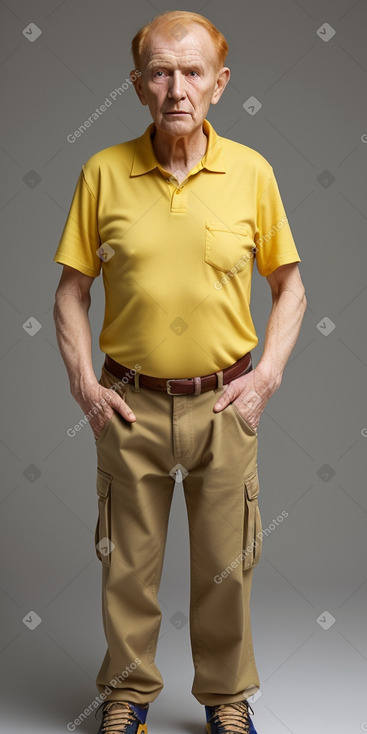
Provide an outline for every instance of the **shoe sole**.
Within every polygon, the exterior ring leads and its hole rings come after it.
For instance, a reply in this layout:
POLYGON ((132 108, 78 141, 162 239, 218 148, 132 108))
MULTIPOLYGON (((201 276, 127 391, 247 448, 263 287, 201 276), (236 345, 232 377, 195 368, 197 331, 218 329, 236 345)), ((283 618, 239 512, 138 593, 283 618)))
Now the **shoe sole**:
MULTIPOLYGON (((252 721, 251 719, 250 722, 250 727, 249 734, 257 734, 256 730, 252 721)), ((211 734, 211 724, 207 722, 205 725, 206 734, 211 734)))

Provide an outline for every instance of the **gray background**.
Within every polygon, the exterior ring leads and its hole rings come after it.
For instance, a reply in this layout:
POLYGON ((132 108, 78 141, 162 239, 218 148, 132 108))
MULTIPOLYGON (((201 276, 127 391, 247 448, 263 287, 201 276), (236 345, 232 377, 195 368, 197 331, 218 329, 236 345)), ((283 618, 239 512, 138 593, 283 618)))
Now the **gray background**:
MULTIPOLYGON (((218 133, 259 150, 273 165, 302 262, 300 267, 309 303, 297 345, 287 365, 281 387, 265 408, 259 430, 260 509, 264 528, 284 510, 290 514, 264 541, 262 561, 255 571, 251 604, 255 651, 262 689, 254 705, 257 734, 356 733, 367 730, 366 539, 366 438, 366 158, 367 154, 366 53, 367 3, 363 0, 236 0, 174 3, 163 0, 133 2, 70 0, 7 1, 0 3, 2 25, 0 74, 4 115, 0 156, 4 182, 1 198, 1 219, 3 228, 1 350, 2 384, 1 481, 1 604, 0 653, 2 702, 0 727, 4 732, 62 732, 96 696, 95 677, 105 651, 100 604, 100 564, 93 550, 97 503, 95 488, 95 445, 88 425, 72 439, 65 432, 81 418, 81 411, 70 395, 66 372, 57 347, 51 308, 62 267, 52 262, 82 163, 97 150, 139 136, 151 121, 131 87, 72 145, 66 139, 127 77, 132 66, 129 42, 140 26, 161 11, 177 8, 202 12, 216 24, 229 41, 232 79, 220 103, 207 115, 218 133), (33 44, 22 32, 32 21, 43 31, 33 44), (327 21, 337 33, 326 42, 316 33, 327 21), (253 116, 242 105, 253 95, 263 104, 253 116), (37 613, 42 622, 32 631, 22 620, 37 613), (33 317, 42 327, 31 337, 33 317), (329 335, 325 316, 336 325, 329 335)), ((193 673, 188 626, 189 572, 187 523, 182 486, 176 484, 160 597, 163 616, 157 658, 166 686, 149 711, 149 732, 204 732, 204 710, 190 692, 193 673)), ((271 302, 269 285, 254 268, 252 315, 260 340, 253 359, 258 363, 271 302)), ((98 277, 92 288, 93 359, 98 376, 103 358, 97 346, 104 305, 102 281, 98 277)), ((76 731, 98 731, 93 713, 76 731)))

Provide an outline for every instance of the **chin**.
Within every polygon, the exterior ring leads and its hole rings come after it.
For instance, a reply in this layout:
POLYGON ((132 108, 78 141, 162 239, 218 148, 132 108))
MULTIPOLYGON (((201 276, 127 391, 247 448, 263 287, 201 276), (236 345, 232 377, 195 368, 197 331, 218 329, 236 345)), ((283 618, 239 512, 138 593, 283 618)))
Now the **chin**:
POLYGON ((172 130, 176 129, 181 130, 183 129, 188 130, 193 127, 193 121, 191 116, 188 115, 181 118, 177 118, 163 117, 161 123, 158 123, 158 125, 166 130, 172 130))

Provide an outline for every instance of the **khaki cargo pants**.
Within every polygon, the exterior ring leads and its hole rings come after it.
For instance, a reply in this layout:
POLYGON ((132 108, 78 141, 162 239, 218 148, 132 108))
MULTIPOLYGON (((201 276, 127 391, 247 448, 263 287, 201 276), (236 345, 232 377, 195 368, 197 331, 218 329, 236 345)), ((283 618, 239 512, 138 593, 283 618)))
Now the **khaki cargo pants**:
POLYGON ((232 403, 217 414, 212 409, 223 388, 219 388, 197 395, 171 396, 165 392, 124 384, 103 367, 99 383, 106 387, 119 383, 117 391, 134 412, 137 421, 130 423, 115 412, 96 443, 98 461, 97 476, 98 514, 95 532, 96 552, 102 566, 102 603, 103 625, 108 647, 96 680, 98 690, 106 696, 103 700, 126 700, 137 703, 153 702, 163 688, 163 679, 154 661, 162 616, 158 599, 170 509, 176 477, 181 476, 188 516, 190 553, 190 634, 192 657, 195 671, 191 693, 202 704, 213 705, 238 701, 255 693, 260 685, 253 649, 250 615, 250 598, 253 568, 260 558, 262 544, 261 521, 258 504, 257 433, 246 422, 232 403))

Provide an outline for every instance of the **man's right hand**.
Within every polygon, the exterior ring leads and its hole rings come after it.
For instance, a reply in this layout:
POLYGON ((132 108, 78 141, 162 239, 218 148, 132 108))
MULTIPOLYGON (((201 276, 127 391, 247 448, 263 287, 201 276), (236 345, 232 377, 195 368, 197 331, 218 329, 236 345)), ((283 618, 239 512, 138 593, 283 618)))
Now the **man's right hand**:
POLYGON ((94 372, 91 353, 91 346, 92 340, 88 312, 91 302, 90 291, 94 278, 83 273, 69 266, 64 265, 62 275, 56 292, 54 314, 58 344, 69 375, 71 394, 79 405, 91 426, 96 441, 100 437, 103 428, 112 418, 114 411, 118 412, 127 421, 132 422, 136 420, 135 415, 116 391, 100 385, 94 372))
POLYGON ((118 412, 124 418, 130 422, 134 422, 137 418, 124 400, 119 396, 115 390, 101 386, 96 380, 96 383, 84 388, 83 395, 73 395, 87 417, 96 440, 98 440, 106 423, 108 423, 112 418, 114 411, 118 412))

